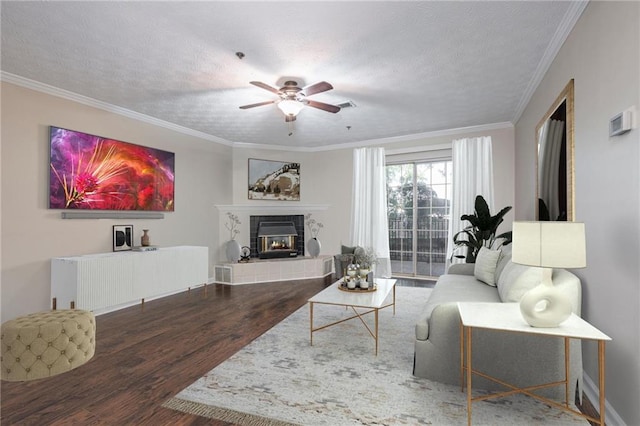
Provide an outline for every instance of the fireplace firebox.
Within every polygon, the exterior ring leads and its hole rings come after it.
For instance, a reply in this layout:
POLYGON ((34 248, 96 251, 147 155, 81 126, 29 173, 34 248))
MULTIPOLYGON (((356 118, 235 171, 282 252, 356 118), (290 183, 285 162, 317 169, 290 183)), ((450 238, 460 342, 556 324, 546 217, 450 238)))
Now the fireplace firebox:
POLYGON ((296 257, 298 253, 297 246, 297 242, 298 234, 293 222, 268 222, 264 221, 259 223, 257 234, 257 247, 258 257, 262 259, 280 258, 285 257, 296 257))

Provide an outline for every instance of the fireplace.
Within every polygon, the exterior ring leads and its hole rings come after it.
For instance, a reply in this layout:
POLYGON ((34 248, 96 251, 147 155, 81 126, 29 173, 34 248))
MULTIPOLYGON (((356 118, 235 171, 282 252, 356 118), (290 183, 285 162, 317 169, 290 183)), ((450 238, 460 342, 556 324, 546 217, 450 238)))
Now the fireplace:
POLYGON ((268 222, 264 221, 259 223, 257 235, 258 240, 257 245, 258 257, 262 259, 266 259, 286 257, 296 257, 298 253, 296 248, 297 244, 298 235, 293 222, 268 222))
POLYGON ((304 215, 269 215, 253 216, 250 216, 250 241, 251 257, 256 257, 264 259, 283 257, 281 258, 291 258, 304 255, 304 215))

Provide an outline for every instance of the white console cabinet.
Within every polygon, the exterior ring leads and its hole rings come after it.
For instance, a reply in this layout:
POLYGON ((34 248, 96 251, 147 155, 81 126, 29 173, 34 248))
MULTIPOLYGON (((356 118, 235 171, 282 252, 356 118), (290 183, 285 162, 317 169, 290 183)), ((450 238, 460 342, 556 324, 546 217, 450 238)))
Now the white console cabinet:
POLYGON ((57 308, 69 308, 74 301, 75 308, 93 311, 97 314, 108 312, 205 284, 208 280, 208 247, 178 246, 143 252, 130 251, 88 255, 72 257, 53 258, 51 266, 51 297, 56 300, 57 308))

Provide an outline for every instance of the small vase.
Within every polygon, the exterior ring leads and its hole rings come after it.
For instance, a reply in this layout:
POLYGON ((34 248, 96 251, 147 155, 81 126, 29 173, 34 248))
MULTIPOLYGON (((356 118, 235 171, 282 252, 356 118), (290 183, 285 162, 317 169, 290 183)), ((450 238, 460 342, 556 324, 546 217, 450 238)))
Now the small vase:
POLYGON ((225 249, 228 262, 233 263, 237 262, 241 256, 241 247, 239 243, 235 240, 229 240, 226 244, 225 249))
POLYGON ((319 256, 321 248, 321 244, 319 240, 315 237, 310 239, 307 242, 307 250, 310 255, 315 258, 319 256))
POLYGON ((149 230, 147 229, 143 229, 143 234, 141 237, 141 246, 146 247, 150 245, 150 239, 148 233, 149 230))

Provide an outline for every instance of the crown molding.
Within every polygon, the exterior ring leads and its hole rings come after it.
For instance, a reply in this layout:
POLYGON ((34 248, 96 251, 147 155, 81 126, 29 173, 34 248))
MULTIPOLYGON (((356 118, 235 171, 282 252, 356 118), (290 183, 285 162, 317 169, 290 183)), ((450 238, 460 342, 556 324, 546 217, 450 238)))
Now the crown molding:
POLYGON ((178 125, 143 114, 72 92, 3 71, 0 71, 0 80, 29 89, 68 100, 116 114, 181 133, 232 147, 233 143, 224 139, 178 125))
POLYGON ((451 143, 441 144, 427 145, 416 147, 411 147, 392 149, 385 149, 385 155, 394 155, 411 154, 421 152, 431 151, 448 150, 452 149, 452 141, 451 143))
POLYGON ((582 1, 571 2, 570 5, 553 37, 541 59, 532 78, 529 83, 519 103, 516 108, 511 123, 517 123, 542 80, 549 69, 562 46, 566 40, 588 4, 590 0, 580 0, 582 1))
POLYGON ((350 149, 376 145, 376 146, 397 143, 418 141, 424 139, 445 136, 457 135, 465 133, 473 133, 510 128, 514 127, 512 122, 500 122, 481 125, 433 131, 415 134, 361 141, 342 144, 338 144, 315 147, 301 147, 279 146, 238 142, 234 143, 234 148, 276 150, 302 152, 313 152, 332 151, 344 149, 350 149))

